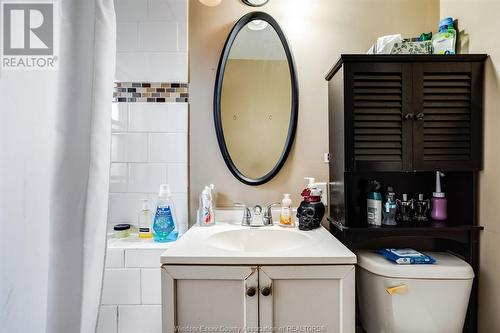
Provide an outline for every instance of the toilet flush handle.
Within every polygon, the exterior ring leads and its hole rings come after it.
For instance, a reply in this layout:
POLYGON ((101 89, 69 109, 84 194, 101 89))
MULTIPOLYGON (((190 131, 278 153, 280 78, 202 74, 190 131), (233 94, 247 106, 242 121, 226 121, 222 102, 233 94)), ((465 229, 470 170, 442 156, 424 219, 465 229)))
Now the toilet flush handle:
POLYGON ((408 292, 408 288, 407 285, 403 284, 404 285, 400 285, 386 288, 386 290, 390 295, 399 294, 405 294, 408 292))

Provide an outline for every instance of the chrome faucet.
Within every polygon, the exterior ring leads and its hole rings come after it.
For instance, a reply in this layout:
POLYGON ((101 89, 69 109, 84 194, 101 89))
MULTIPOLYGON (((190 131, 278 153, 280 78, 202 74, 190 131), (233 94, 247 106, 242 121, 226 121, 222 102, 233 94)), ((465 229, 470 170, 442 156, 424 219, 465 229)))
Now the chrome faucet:
POLYGON ((278 201, 269 205, 263 210, 262 206, 256 204, 251 210, 247 205, 239 203, 235 204, 236 207, 242 207, 243 209, 242 223, 240 224, 243 226, 257 227, 266 226, 273 226, 272 211, 272 207, 280 204, 278 201))
POLYGON ((270 204, 266 207, 266 209, 263 218, 263 224, 266 225, 273 225, 272 211, 272 207, 279 205, 281 205, 281 203, 279 202, 275 202, 270 204))

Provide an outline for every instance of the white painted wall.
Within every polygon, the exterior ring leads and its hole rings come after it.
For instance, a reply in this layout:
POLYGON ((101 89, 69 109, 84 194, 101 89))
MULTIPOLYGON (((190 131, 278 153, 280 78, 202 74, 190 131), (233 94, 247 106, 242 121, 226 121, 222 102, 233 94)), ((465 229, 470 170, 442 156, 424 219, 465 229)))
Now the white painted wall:
POLYGON ((500 261, 498 255, 500 248, 500 227, 497 206, 498 198, 500 198, 500 179, 499 175, 500 163, 500 156, 498 152, 498 143, 500 138, 498 127, 500 120, 499 106, 500 102, 500 44, 497 33, 500 16, 500 0, 440 0, 440 13, 441 17, 451 16, 458 20, 459 29, 467 34, 469 39, 468 47, 465 51, 469 53, 485 53, 489 55, 489 59, 486 63, 485 72, 484 127, 483 150, 484 156, 483 169, 480 173, 479 182, 479 223, 486 229, 481 233, 480 254, 479 303, 478 320, 478 332, 491 333, 500 331, 500 261))

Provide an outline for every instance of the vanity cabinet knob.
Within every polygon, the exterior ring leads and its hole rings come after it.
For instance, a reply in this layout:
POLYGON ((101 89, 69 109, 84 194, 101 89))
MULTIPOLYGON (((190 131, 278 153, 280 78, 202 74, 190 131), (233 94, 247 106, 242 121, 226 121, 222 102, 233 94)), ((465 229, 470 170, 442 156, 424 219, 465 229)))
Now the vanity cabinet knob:
POLYGON ((271 287, 265 287, 261 289, 261 294, 264 296, 269 296, 271 293, 271 287))
POLYGON ((246 289, 246 295, 249 297, 253 297, 256 293, 256 288, 254 287, 250 287, 246 289))

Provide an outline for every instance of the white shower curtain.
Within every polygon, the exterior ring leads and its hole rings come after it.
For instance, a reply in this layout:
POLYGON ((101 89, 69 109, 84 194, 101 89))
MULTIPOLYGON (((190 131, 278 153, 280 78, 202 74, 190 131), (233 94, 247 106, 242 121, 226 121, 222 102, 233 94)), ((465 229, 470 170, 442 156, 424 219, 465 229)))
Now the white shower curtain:
MULTIPOLYGON (((1 70, 0 75, 0 331, 12 333, 49 333, 94 332, 99 308, 106 241, 106 229, 110 156, 110 115, 115 63, 115 20, 113 0, 55 0, 55 38, 59 39, 58 70, 1 70)), ((47 2, 31 0, 30 3, 47 2)))

